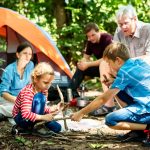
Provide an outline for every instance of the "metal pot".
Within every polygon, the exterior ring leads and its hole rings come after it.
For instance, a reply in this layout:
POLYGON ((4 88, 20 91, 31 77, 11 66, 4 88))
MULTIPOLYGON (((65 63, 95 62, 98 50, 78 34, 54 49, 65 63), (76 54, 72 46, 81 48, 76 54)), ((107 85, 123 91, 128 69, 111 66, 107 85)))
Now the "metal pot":
POLYGON ((84 107, 90 103, 89 100, 85 99, 77 99, 77 107, 84 107))

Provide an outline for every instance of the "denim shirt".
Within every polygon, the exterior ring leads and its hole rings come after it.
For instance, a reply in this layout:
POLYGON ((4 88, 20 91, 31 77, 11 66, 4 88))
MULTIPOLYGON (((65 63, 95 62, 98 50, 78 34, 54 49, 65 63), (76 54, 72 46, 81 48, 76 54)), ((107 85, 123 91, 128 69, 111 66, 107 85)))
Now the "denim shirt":
POLYGON ((117 76, 112 85, 111 88, 117 88, 121 90, 123 90, 129 95, 132 97, 135 103, 135 104, 126 107, 126 108, 131 111, 137 114, 150 113, 150 65, 149 65, 140 59, 132 60, 133 59, 128 59, 119 70, 117 74, 117 76))
POLYGON ((1 97, 3 92, 7 92, 14 96, 17 96, 21 89, 26 86, 26 85, 30 83, 31 79, 30 74, 31 76, 31 71, 33 70, 34 66, 33 62, 31 61, 27 64, 23 74, 23 76, 21 80, 19 73, 18 75, 17 66, 17 61, 15 61, 15 62, 8 65, 5 69, 5 70, 2 75, 1 79, 2 81, 0 85, 0 95, 1 97))

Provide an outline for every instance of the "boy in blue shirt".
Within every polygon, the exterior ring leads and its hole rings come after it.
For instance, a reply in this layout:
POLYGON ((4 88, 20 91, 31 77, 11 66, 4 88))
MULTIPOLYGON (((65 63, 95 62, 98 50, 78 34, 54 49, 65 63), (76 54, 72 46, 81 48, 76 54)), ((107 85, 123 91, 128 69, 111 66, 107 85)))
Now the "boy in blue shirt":
POLYGON ((80 121, 84 115, 98 108, 109 100, 113 98, 114 96, 118 96, 118 100, 122 106, 123 108, 120 109, 107 115, 105 119, 106 121, 106 125, 113 129, 122 130, 134 130, 132 131, 139 130, 146 130, 147 132, 147 136, 145 140, 142 142, 144 142, 144 146, 150 146, 150 65, 149 65, 140 59, 130 59, 130 58, 127 47, 123 44, 118 42, 114 42, 107 47, 104 52, 103 55, 104 60, 108 63, 114 74, 115 71, 115 79, 113 80, 108 79, 104 81, 106 85, 110 86, 109 87, 108 91, 107 91, 103 94, 99 96, 86 107, 77 112, 72 115, 72 120, 76 121, 80 121), (123 96, 127 96, 124 94, 128 94, 128 98, 123 96))

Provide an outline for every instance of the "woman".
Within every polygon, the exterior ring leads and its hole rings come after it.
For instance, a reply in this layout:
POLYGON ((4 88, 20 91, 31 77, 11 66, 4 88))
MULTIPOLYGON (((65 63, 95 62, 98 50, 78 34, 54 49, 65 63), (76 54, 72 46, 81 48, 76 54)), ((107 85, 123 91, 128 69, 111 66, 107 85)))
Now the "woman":
POLYGON ((31 45, 27 43, 23 43, 18 46, 16 53, 17 60, 6 67, 5 70, 2 75, 1 80, 2 81, 0 85, 0 122, 8 117, 12 117, 12 111, 16 98, 16 97, 22 88, 27 85, 30 81, 30 76, 32 69, 33 71, 34 66, 33 62, 31 60, 33 54, 33 50, 31 45))

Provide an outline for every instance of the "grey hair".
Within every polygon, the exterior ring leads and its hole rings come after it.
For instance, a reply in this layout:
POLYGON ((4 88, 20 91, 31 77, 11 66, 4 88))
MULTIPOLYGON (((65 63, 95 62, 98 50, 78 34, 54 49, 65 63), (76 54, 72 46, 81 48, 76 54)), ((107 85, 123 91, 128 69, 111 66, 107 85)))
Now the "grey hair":
POLYGON ((117 21, 121 19, 121 17, 125 15, 126 16, 130 17, 131 18, 136 17, 138 20, 137 15, 137 14, 133 6, 132 5, 129 5, 125 6, 121 6, 118 11, 117 10, 116 17, 117 21))

